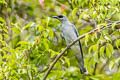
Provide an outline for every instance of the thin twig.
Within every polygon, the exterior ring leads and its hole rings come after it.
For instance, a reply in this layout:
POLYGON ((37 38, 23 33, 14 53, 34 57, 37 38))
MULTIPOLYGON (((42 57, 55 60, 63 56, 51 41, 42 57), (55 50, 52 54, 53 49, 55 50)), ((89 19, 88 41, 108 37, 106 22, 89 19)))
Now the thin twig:
MULTIPOLYGON (((83 38, 88 34, 91 34, 98 31, 98 28, 96 28, 92 30, 91 31, 80 36, 72 42, 62 51, 61 52, 58 56, 57 54, 57 56, 52 63, 48 69, 48 70, 45 75, 43 79, 44 80, 46 80, 47 77, 50 72, 56 63, 65 52, 66 51, 73 45, 78 41, 83 38)), ((100 31, 101 31, 107 28, 111 27, 112 23, 110 23, 106 26, 109 26, 107 27, 102 26, 100 31)), ((119 24, 120 22, 120 21, 115 22, 119 24)))

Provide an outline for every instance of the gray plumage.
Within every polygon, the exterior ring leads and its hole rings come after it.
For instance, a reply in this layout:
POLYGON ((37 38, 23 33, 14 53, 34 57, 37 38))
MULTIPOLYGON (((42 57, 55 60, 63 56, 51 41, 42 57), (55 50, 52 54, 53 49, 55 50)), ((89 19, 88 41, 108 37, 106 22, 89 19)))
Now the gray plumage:
MULTIPOLYGON (((61 32, 62 32, 62 36, 63 36, 65 40, 67 45, 69 44, 79 36, 79 34, 75 26, 69 22, 69 21, 66 16, 62 15, 58 15, 60 16, 53 16, 53 18, 55 18, 59 20, 62 24, 60 28, 61 32)), ((84 69, 84 63, 83 54, 80 41, 79 41, 75 43, 71 48, 74 53, 75 56, 79 64, 81 74, 82 73, 83 74, 87 74, 87 71, 85 67, 84 69)))

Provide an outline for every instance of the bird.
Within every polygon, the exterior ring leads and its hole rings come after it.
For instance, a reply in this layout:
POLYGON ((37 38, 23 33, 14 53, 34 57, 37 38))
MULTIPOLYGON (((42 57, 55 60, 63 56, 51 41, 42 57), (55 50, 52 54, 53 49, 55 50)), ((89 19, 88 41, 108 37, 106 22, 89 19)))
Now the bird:
MULTIPOLYGON (((79 34, 74 24, 70 23, 70 22, 66 16, 64 15, 60 15, 56 16, 52 16, 52 18, 58 19, 61 23, 60 29, 62 36, 65 40, 66 44, 68 45, 74 40, 79 37, 79 34)), ((88 72, 86 68, 84 66, 84 61, 82 48, 80 40, 79 41, 75 43, 75 44, 71 46, 71 50, 73 51, 76 59, 77 59, 79 66, 81 74, 88 74, 88 72)))

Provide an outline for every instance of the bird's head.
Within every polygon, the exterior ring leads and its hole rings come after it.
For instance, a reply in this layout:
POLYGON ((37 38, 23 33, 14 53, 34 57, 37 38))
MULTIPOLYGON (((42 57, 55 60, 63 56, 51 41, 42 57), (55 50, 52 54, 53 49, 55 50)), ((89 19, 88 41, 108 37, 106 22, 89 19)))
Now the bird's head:
POLYGON ((57 19, 62 22, 67 21, 68 21, 67 17, 63 15, 59 15, 57 16, 53 16, 51 17, 57 19))

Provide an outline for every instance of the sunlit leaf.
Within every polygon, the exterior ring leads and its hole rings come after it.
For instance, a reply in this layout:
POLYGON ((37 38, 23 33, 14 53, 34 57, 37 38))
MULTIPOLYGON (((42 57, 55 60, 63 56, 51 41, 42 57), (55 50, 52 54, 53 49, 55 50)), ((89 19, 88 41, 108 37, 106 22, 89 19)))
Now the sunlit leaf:
POLYGON ((22 30, 25 30, 31 27, 32 23, 32 22, 28 24, 24 27, 23 28, 22 30))
POLYGON ((109 64, 109 69, 112 70, 114 68, 115 64, 115 63, 111 61, 109 64))
POLYGON ((117 23, 113 23, 112 26, 112 30, 114 30, 117 23))
POLYGON ((72 12, 73 19, 75 17, 77 12, 77 8, 74 8, 72 12))
POLYGON ((30 43, 26 41, 20 41, 16 44, 19 45, 28 45, 30 43))
POLYGON ((106 49, 106 53, 107 57, 109 57, 110 58, 113 53, 114 50, 112 45, 108 43, 106 49))
POLYGON ((105 46, 102 46, 100 49, 100 56, 104 56, 105 46))
POLYGON ((68 58, 66 57, 64 57, 65 60, 68 66, 69 68, 70 66, 70 62, 68 58))
POLYGON ((0 16, 0 20, 2 23, 6 23, 6 21, 1 17, 0 16))
POLYGON ((85 37, 85 44, 87 47, 87 44, 89 40, 89 35, 88 33, 85 37))
POLYGON ((95 53, 96 53, 98 49, 98 45, 96 44, 91 46, 90 45, 89 51, 89 55, 93 49, 94 54, 95 53))
POLYGON ((120 43, 120 39, 116 40, 116 46, 119 50, 120 43))
POLYGON ((61 69, 61 65, 59 60, 55 65, 55 68, 60 70, 61 69))

